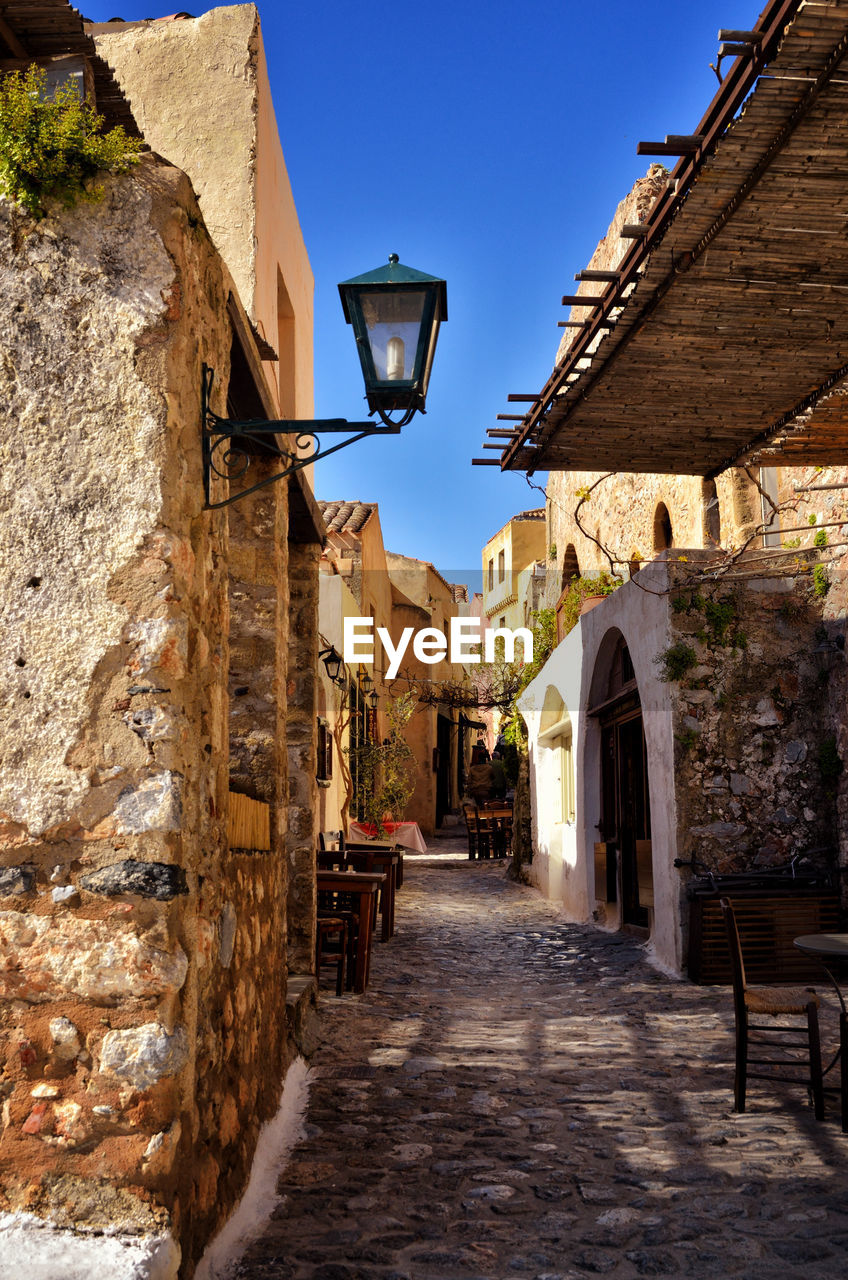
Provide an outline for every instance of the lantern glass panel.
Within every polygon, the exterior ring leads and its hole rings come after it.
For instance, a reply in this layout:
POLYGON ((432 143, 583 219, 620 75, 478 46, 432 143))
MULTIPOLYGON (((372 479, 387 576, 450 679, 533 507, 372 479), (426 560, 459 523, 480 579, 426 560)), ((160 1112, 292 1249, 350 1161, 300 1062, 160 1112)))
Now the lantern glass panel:
POLYGON ((426 289, 396 293, 383 290, 362 291, 361 304, 377 380, 381 382, 410 381, 415 377, 415 366, 421 327, 427 295, 426 289))

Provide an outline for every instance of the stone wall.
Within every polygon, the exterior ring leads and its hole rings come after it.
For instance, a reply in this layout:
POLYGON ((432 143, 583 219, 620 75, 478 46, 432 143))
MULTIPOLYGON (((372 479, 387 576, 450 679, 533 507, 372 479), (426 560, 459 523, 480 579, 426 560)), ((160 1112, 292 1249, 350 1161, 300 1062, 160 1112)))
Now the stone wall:
POLYGON ((316 881, 315 875, 318 826, 316 730, 318 699, 318 578, 321 549, 317 542, 293 542, 289 542, 287 692, 284 738, 288 757, 288 831, 286 845, 288 876, 288 914, 289 920, 288 963, 291 973, 311 973, 314 969, 316 881))
POLYGON ((201 365, 206 360, 217 372, 215 408, 227 377, 231 336, 225 305, 231 283, 209 239, 186 177, 150 156, 131 177, 106 181, 103 203, 57 213, 35 228, 0 200, 0 248, 5 298, 0 389, 8 414, 3 449, 0 554, 7 589, 0 603, 0 998, 0 1212, 27 1211, 52 1225, 38 1234, 41 1252, 55 1233, 63 1257, 66 1230, 165 1240, 170 1275, 181 1244, 186 1275, 209 1232, 228 1215, 243 1187, 259 1126, 274 1110, 292 1045, 286 1040, 285 867, 280 857, 227 852, 225 829, 229 780, 227 513, 203 511, 199 419, 201 365))
MULTIPOLYGON (((826 766, 828 738, 835 745, 827 724, 828 682, 816 648, 822 622, 822 604, 809 587, 790 578, 760 578, 752 576, 714 590, 673 588, 670 595, 671 643, 665 654, 667 665, 675 664, 669 685, 674 703, 675 773, 679 822, 678 854, 719 872, 735 872, 785 863, 794 853, 835 845, 835 786, 826 766)), ((833 866, 833 858, 819 853, 812 856, 816 866, 833 866)))

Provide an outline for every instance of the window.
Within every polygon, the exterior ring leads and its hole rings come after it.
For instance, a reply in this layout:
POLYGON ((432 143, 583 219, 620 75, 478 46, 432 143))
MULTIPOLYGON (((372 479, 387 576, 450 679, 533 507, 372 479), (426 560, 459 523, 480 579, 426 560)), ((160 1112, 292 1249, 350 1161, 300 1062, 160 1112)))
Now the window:
POLYGON ((572 737, 570 733, 556 739, 553 745, 557 753, 560 784, 559 793, 560 809, 559 822, 569 824, 574 824, 576 816, 574 762, 573 755, 572 737))
POLYGON ((494 587, 494 560, 489 558, 488 565, 488 589, 491 593, 494 587))
POLYGON ((655 510, 653 532, 654 552, 670 549, 674 544, 674 535, 670 515, 665 504, 660 502, 655 510))
POLYGON ((506 615, 504 615, 499 618, 498 623, 498 629, 506 629, 506 615))
POLYGON ((319 786, 329 787, 333 774, 333 741, 328 721, 319 716, 317 722, 318 727, 317 742, 317 763, 316 776, 319 786))
POLYGON ((498 581, 502 583, 505 579, 505 550, 501 549, 498 554, 498 581))

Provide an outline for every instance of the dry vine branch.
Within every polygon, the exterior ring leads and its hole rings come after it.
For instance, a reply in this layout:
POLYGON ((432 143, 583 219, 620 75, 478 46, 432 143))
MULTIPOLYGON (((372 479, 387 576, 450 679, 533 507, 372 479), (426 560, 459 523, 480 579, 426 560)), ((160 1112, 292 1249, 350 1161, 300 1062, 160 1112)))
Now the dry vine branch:
MULTIPOLYGON (((658 596, 711 584, 716 586, 723 581, 736 581, 749 577, 752 560, 763 562, 772 568, 774 576, 796 576, 810 572, 809 555, 815 554, 816 563, 830 565, 834 560, 834 552, 848 543, 842 542, 827 545, 828 556, 821 555, 825 548, 807 547, 753 548, 753 544, 768 532, 774 532, 774 520, 782 515, 797 512, 801 501, 800 494, 777 504, 746 466, 744 471, 772 512, 771 520, 756 525, 739 547, 715 548, 713 560, 702 560, 672 585, 659 589, 650 586, 637 575, 631 577, 631 581, 644 592, 658 596), (738 571, 744 557, 745 569, 738 571)), ((548 498, 547 491, 526 476, 528 485, 542 494, 565 515, 570 514, 584 537, 598 547, 614 575, 630 565, 630 557, 622 559, 610 548, 589 532, 580 520, 580 511, 598 485, 619 473, 605 473, 585 489, 578 491, 579 500, 575 509, 570 513, 560 504, 548 498)), ((809 532, 814 526, 800 525, 780 529, 781 535, 809 532)), ((848 515, 845 519, 816 524, 816 530, 844 526, 848 521, 848 515)), ((685 556, 678 556, 674 563, 686 564, 685 556)), ((765 567, 757 572, 764 576, 771 576, 765 567)))

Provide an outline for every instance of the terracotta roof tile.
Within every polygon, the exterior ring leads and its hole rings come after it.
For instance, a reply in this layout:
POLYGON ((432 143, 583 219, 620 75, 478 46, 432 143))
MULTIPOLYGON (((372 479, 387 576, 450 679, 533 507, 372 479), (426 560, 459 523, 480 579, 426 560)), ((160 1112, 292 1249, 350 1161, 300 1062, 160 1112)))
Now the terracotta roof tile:
POLYGON ((377 508, 377 503, 364 503, 356 501, 318 501, 318 506, 324 519, 328 532, 340 532, 359 533, 377 508))

